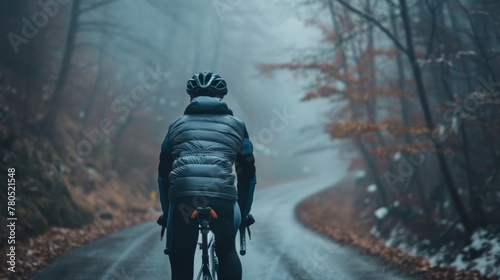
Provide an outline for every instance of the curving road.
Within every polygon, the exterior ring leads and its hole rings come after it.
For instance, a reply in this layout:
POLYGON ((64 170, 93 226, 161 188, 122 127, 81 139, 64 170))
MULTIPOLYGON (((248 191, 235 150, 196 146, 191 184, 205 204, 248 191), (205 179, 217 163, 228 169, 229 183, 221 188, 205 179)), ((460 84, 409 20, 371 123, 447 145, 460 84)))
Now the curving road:
MULTIPOLYGON (((244 270, 244 279, 268 280, 305 279, 321 280, 334 279, 338 280, 347 279, 412 279, 384 264, 378 258, 361 255, 358 250, 349 246, 340 246, 303 226, 295 217, 295 206, 304 198, 334 183, 323 178, 315 178, 281 185, 256 191, 252 213, 258 222, 252 227, 252 240, 247 241, 247 255, 241 258, 244 270)), ((49 268, 31 278, 36 280, 71 279, 104 279, 108 280, 149 279, 170 279, 168 257, 163 254, 164 242, 159 241, 159 228, 155 222, 147 222, 118 232, 92 242, 57 259, 49 268)), ((199 255, 197 255, 195 268, 199 267, 199 255)))

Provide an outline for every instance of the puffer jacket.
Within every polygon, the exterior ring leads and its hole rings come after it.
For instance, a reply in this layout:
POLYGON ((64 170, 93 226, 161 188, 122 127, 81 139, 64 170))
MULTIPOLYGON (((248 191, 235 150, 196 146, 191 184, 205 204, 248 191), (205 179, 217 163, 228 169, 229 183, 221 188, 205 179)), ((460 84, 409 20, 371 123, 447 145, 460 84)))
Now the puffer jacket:
POLYGON ((201 96, 194 99, 187 107, 183 116, 170 125, 166 138, 168 143, 164 143, 162 149, 170 150, 172 158, 172 164, 169 176, 170 187, 168 191, 168 199, 172 200, 186 196, 207 196, 227 199, 235 201, 239 198, 235 184, 235 177, 232 167, 239 153, 241 153, 246 129, 244 123, 231 115, 226 103, 219 99, 205 96, 201 96))

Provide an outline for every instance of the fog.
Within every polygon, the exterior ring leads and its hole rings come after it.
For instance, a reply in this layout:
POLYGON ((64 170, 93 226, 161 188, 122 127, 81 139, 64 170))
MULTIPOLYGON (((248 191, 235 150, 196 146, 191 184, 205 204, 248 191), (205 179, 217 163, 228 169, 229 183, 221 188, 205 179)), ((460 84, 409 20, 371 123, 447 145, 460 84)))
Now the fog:
MULTIPOLYGON (((0 202, 14 201, 25 215, 20 223, 20 234, 27 237, 45 232, 51 227, 77 227, 91 222, 94 217, 121 217, 124 211, 147 212, 159 208, 157 176, 161 145, 170 124, 182 115, 190 100, 186 92, 186 81, 201 71, 215 71, 227 81, 229 92, 225 100, 236 116, 246 123, 256 158, 258 196, 273 194, 260 202, 262 216, 275 208, 273 197, 296 203, 287 205, 287 219, 281 227, 297 226, 296 206, 306 200, 309 223, 320 223, 323 230, 361 222, 365 227, 356 233, 392 243, 442 264, 499 273, 495 267, 480 266, 466 247, 473 236, 494 234, 499 222, 500 150, 500 38, 500 1, 484 0, 437 1, 311 0, 244 1, 240 0, 20 0, 0 2, 0 125, 2 168, 20 173, 19 196, 0 194, 0 202), (348 209, 349 222, 325 223, 322 217, 336 217, 338 208, 348 209), (307 200, 310 195, 335 183, 334 187, 307 200)), ((500 256, 496 251, 485 252, 484 256, 500 256)), ((429 265, 417 271, 431 271, 429 265)), ((266 223, 275 225, 270 215, 266 223)), ((11 171, 0 178, 16 175, 11 171)))
MULTIPOLYGON (((163 98, 165 110, 170 111, 170 116, 181 115, 188 102, 188 97, 184 90, 186 81, 195 73, 203 71, 212 71, 221 75, 228 83, 229 93, 226 99, 236 116, 246 123, 256 150, 258 174, 264 184, 268 180, 285 180, 292 174, 301 174, 305 176, 336 170, 341 174, 341 168, 332 166, 337 157, 329 142, 326 133, 322 133, 325 122, 324 113, 331 107, 323 101, 299 102, 309 81, 285 72, 277 73, 271 77, 259 73, 256 65, 263 63, 279 63, 292 60, 295 55, 315 45, 322 35, 316 30, 305 25, 296 7, 298 1, 254 1, 250 3, 239 1, 235 5, 219 6, 218 2, 179 1, 175 4, 158 1, 129 1, 114 3, 86 15, 89 20, 102 22, 117 23, 118 27, 112 30, 118 35, 104 34, 108 53, 119 61, 120 67, 115 71, 132 73, 142 71, 144 65, 160 65, 163 71, 169 72, 168 81, 150 98, 153 103, 163 98), (313 147, 317 147, 315 143, 321 143, 326 148, 315 153, 303 152, 313 147), (271 123, 272 118, 284 118, 276 122, 271 123), (132 42, 128 36, 134 37, 132 42)), ((158 124, 158 141, 163 137, 171 117, 158 124)), ((97 42, 102 35, 84 34, 97 42)), ((162 118, 162 107, 151 112, 162 118)))

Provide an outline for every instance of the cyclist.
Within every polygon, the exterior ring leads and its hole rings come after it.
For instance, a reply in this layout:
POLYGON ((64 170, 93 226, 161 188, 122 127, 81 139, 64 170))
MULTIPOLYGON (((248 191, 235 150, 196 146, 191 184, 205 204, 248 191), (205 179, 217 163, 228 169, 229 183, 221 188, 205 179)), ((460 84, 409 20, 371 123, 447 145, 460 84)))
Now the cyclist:
POLYGON ((190 103, 186 108, 183 116, 172 123, 162 144, 158 172, 158 184, 163 215, 159 218, 158 223, 167 226, 167 243, 173 280, 193 280, 194 257, 198 236, 197 220, 190 220, 189 216, 196 207, 210 207, 216 211, 218 218, 211 221, 210 226, 215 236, 216 242, 215 251, 219 260, 218 277, 222 280, 226 279, 235 280, 242 279, 242 270, 240 261, 236 251, 235 240, 240 223, 244 225, 250 211, 256 182, 253 147, 244 123, 235 117, 222 98, 227 94, 227 83, 217 74, 209 72, 202 72, 193 76, 187 83, 187 92, 190 97, 190 103), (232 167, 235 163, 236 175, 235 177, 232 167), (237 188, 233 185, 237 176, 237 188))

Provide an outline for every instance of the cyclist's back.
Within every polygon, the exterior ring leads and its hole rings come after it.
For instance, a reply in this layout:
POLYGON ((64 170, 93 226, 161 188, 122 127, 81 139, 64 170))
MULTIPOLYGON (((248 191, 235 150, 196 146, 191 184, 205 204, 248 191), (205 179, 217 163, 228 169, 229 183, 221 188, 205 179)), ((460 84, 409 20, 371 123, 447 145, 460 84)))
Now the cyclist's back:
POLYGON ((169 130, 162 145, 158 179, 162 209, 167 219, 167 239, 173 280, 193 279, 193 261, 198 235, 198 229, 195 221, 190 221, 189 216, 195 208, 210 206, 215 210, 219 217, 211 222, 211 228, 216 238, 216 253, 219 259, 219 279, 241 279, 241 264, 235 248, 235 237, 242 217, 246 218, 250 210, 255 184, 255 171, 252 145, 249 139, 244 123, 234 117, 222 98, 227 92, 226 84, 218 75, 204 71, 188 81, 187 91, 191 98, 191 102, 187 107, 183 116, 170 125, 169 130), (232 170, 233 163, 237 163, 238 189, 234 187, 235 177, 232 170))
POLYGON ((237 200, 237 193, 234 185, 235 177, 232 171, 232 165, 236 160, 237 155, 243 141, 245 127, 243 123, 229 114, 227 105, 219 99, 205 96, 200 96, 193 99, 186 109, 185 114, 170 126, 168 137, 170 141, 172 155, 175 159, 170 176, 170 185, 169 198, 174 199, 185 196, 206 196, 223 198, 235 201, 237 200))

